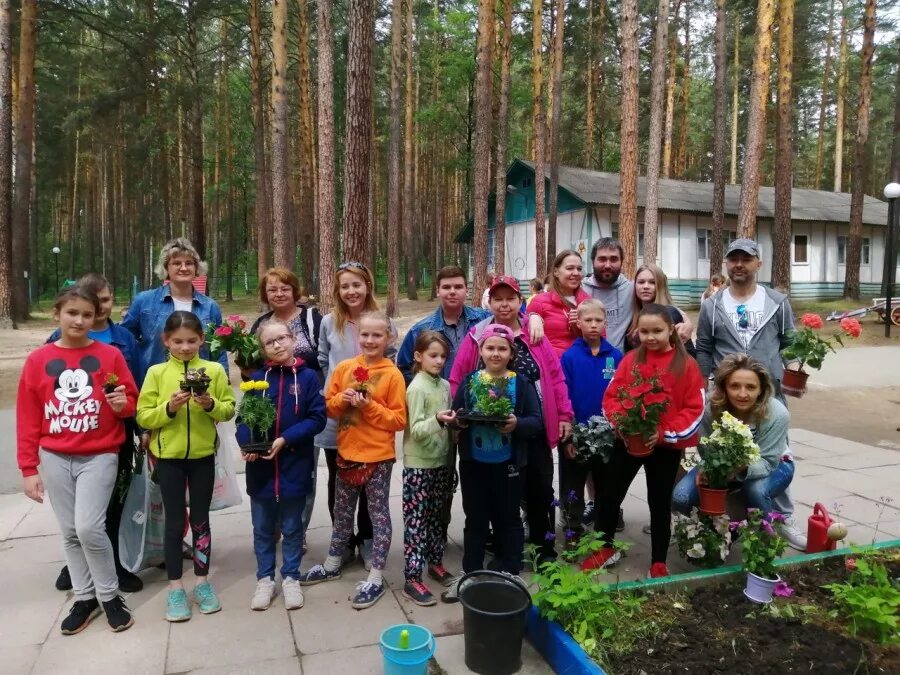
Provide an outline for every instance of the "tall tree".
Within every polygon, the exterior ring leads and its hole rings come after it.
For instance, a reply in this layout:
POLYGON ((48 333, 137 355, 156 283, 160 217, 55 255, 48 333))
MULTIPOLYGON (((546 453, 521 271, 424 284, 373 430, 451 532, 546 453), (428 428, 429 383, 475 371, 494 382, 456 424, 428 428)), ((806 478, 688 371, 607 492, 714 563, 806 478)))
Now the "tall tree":
POLYGON ((684 0, 685 14, 685 37, 683 55, 683 68, 681 94, 682 108, 677 149, 674 164, 674 174, 680 178, 684 178, 688 162, 688 128, 690 121, 691 73, 691 56, 692 52, 691 33, 691 0, 684 0))
POLYGON ((564 0, 554 0, 555 12, 552 53, 551 61, 552 67, 552 82, 550 136, 550 180, 547 257, 549 261, 556 257, 557 238, 558 194, 560 154, 560 133, 562 106, 562 87, 564 30, 565 18, 564 0))
POLYGON ((415 89, 413 78, 414 46, 413 0, 406 0, 405 28, 406 32, 405 43, 406 50, 405 59, 405 73, 406 77, 405 98, 404 174, 403 187, 402 220, 406 266, 406 278, 407 300, 417 301, 418 263, 417 229, 414 222, 413 198, 415 174, 414 141, 415 137, 414 120, 415 89))
POLYGON ((772 262, 772 286, 790 290, 791 276, 791 260, 790 255, 792 222, 791 209, 793 165, 792 110, 792 90, 794 23, 794 0, 778 0, 778 66, 775 177, 775 207, 773 229, 772 262))
POLYGON ((0 0, 0 329, 13 327, 12 312, 11 210, 12 206, 12 52, 11 27, 12 19, 9 0, 0 0))
POLYGON ((271 253, 270 245, 272 237, 271 202, 269 191, 269 185, 265 135, 266 135, 266 106, 262 76, 263 71, 260 0, 250 0, 249 7, 250 42, 250 70, 252 105, 254 126, 253 134, 254 144, 254 171, 256 187, 256 196, 254 210, 257 258, 257 276, 262 278, 269 266, 271 253))
MULTIPOLYGON (((891 152, 890 181, 900 183, 900 64, 896 69, 894 115, 892 132, 893 138, 891 152)), ((887 293, 887 288, 891 275, 891 267, 896 268, 896 262, 900 240, 900 235, 895 231, 894 248, 894 260, 886 255, 884 259, 881 293, 884 297, 887 293)), ((896 41, 896 46, 900 49, 900 37, 896 41)))
POLYGON ((302 277, 303 285, 308 289, 313 288, 316 244, 316 193, 315 184, 316 176, 315 133, 309 44, 310 38, 308 0, 296 0, 296 15, 295 30, 297 35, 298 51, 298 65, 296 74, 299 103, 298 119, 299 133, 299 160, 298 175, 299 181, 297 219, 297 237, 301 250, 301 257, 303 269, 302 277))
POLYGON ((597 66, 595 60, 595 44, 599 43, 595 32, 597 22, 595 18, 594 9, 595 0, 588 0, 588 25, 587 56, 588 62, 585 70, 586 90, 586 100, 585 123, 586 134, 583 163, 586 168, 593 168, 594 142, 594 130, 596 114, 595 86, 597 71, 597 66))
POLYGON ((828 91, 831 74, 832 51, 833 45, 834 5, 834 0, 830 0, 828 16, 828 24, 826 32, 826 48, 822 79, 817 137, 814 179, 811 187, 817 190, 821 188, 821 184, 824 161, 826 114, 828 114, 828 91))
POLYGON ((335 268, 335 219, 334 104, 333 22, 332 24, 333 0, 317 0, 317 11, 318 59, 317 63, 319 158, 318 202, 319 258, 319 302, 322 313, 326 313, 331 310, 335 268))
POLYGON ((403 0, 393 0, 391 16, 390 90, 389 136, 387 190, 387 267, 388 277, 387 314, 392 317, 399 315, 398 291, 399 287, 399 231, 401 224, 400 202, 401 190, 400 159, 401 133, 401 85, 400 80, 402 63, 404 21, 403 0))
POLYGON ((189 210, 190 236, 193 244, 202 257, 206 257, 206 232, 204 214, 204 174, 203 97, 197 94, 201 91, 200 37, 202 4, 192 0, 187 0, 186 6, 185 29, 187 45, 187 72, 190 90, 187 120, 188 142, 191 163, 189 178, 190 195, 189 210))
POLYGON ((535 191, 535 209, 536 275, 541 278, 547 271, 547 243, 545 219, 545 167, 546 151, 545 147, 546 127, 544 111, 543 94, 543 0, 532 0, 532 82, 533 104, 533 140, 535 163, 534 187, 535 191))
POLYGON ((479 0, 478 14, 476 64, 475 100, 474 197, 474 276, 475 298, 480 297, 487 274, 487 245, 488 203, 490 184, 492 108, 492 62, 493 32, 495 20, 494 4, 493 0, 479 0))
POLYGON ((638 151, 638 70, 639 66, 638 47, 638 27, 639 21, 637 0, 623 0, 622 5, 621 35, 622 55, 621 63, 622 75, 620 138, 621 169, 620 174, 619 235, 625 252, 623 270, 625 277, 632 277, 636 267, 637 217, 638 151))
POLYGON ((25 275, 29 258, 29 241, 32 167, 33 155, 32 149, 34 129, 33 123, 35 104, 35 51, 37 0, 23 0, 20 15, 20 30, 17 109, 15 136, 15 187, 12 214, 11 247, 13 283, 13 320, 17 322, 27 320, 29 313, 28 281, 25 275))
POLYGON ((646 174, 646 199, 644 219, 644 247, 643 258, 645 264, 656 264, 657 249, 659 178, 662 140, 663 107, 665 90, 665 69, 668 40, 669 0, 659 0, 657 12, 656 31, 651 65, 650 102, 650 123, 648 145, 648 154, 646 174))
POLYGON ((289 145, 287 79, 287 68, 288 64, 287 45, 288 0, 272 0, 272 119, 272 187, 274 254, 275 264, 290 269, 294 268, 294 258, 289 231, 289 145))
POLYGON ((872 66, 874 51, 874 43, 876 8, 876 0, 866 0, 863 17, 863 35, 859 84, 859 98, 857 112, 857 128, 854 146, 854 159, 851 190, 851 200, 848 244, 846 254, 846 270, 843 294, 845 298, 858 300, 860 296, 860 276, 863 206, 868 167, 868 143, 872 80, 872 66))
POLYGON ((834 169, 834 192, 841 192, 842 188, 844 138, 844 117, 846 97, 847 74, 849 49, 848 4, 847 0, 841 0, 841 23, 839 45, 838 70, 838 82, 836 96, 835 130, 834 169))
POLYGON ((374 12, 374 0, 354 0, 350 5, 348 24, 347 83, 345 138, 343 236, 343 257, 347 260, 365 261, 369 258, 370 242, 369 206, 371 189, 371 161, 373 134, 372 94, 373 82, 374 12))
POLYGON ((744 168, 741 186, 738 220, 738 236, 753 238, 756 236, 756 224, 760 178, 760 164, 765 145, 765 119, 770 67, 771 43, 771 29, 774 13, 774 0, 758 0, 756 33, 751 85, 745 149, 744 168))
POLYGON ((714 79, 714 130, 713 153, 713 219, 712 240, 709 253, 710 263, 710 275, 721 272, 723 257, 724 202, 726 179, 725 159, 726 145, 726 74, 727 70, 726 49, 726 19, 725 0, 715 0, 714 79))
POLYGON ((505 217, 507 190, 507 150, 509 134, 509 113, 511 66, 512 20, 512 0, 502 0, 503 26, 499 36, 500 76, 500 88, 498 110, 495 179, 495 240, 494 263, 495 274, 505 274, 505 242, 506 236, 505 217))
POLYGON ((737 184, 738 140, 739 98, 740 66, 740 52, 739 45, 740 27, 736 21, 734 35, 734 59, 733 68, 731 126, 731 151, 730 174, 730 184, 737 184))
POLYGON ((678 15, 682 0, 676 0, 672 22, 675 27, 669 39, 669 61, 666 79, 666 98, 663 137, 662 166, 661 173, 663 178, 669 178, 670 174, 673 140, 674 118, 675 87, 677 63, 677 50, 678 42, 677 33, 678 15))

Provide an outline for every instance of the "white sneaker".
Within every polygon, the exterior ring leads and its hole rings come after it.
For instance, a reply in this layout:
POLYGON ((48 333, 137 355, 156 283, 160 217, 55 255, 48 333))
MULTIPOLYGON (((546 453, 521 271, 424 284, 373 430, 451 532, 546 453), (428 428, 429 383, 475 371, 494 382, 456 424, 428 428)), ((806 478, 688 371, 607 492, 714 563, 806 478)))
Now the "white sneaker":
POLYGON ((254 594, 251 603, 251 610, 262 611, 267 610, 276 594, 276 587, 273 579, 266 577, 258 580, 254 594))
POLYGON ((785 539, 789 546, 801 552, 805 552, 807 548, 807 537, 806 533, 798 524, 795 518, 792 516, 785 519, 784 523, 781 524, 780 531, 781 536, 785 539))
POLYGON ((282 585, 282 592, 286 609, 291 610, 303 608, 304 602, 304 597, 298 580, 288 577, 283 580, 282 585))
POLYGON ((364 539, 359 547, 359 555, 362 560, 365 571, 371 571, 373 551, 373 539, 364 539))

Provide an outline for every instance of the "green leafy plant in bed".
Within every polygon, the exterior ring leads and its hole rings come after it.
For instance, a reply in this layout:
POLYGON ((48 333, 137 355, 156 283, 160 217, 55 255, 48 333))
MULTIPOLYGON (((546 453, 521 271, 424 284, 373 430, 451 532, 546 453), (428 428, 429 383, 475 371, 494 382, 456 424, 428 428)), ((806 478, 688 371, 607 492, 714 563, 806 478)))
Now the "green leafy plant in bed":
POLYGON ((846 563, 850 576, 847 582, 829 584, 824 587, 832 593, 838 609, 833 611, 832 615, 846 617, 850 622, 848 627, 852 635, 864 634, 883 644, 900 644, 900 582, 890 577, 888 570, 880 556, 870 551, 860 550, 856 556, 847 558, 846 563))

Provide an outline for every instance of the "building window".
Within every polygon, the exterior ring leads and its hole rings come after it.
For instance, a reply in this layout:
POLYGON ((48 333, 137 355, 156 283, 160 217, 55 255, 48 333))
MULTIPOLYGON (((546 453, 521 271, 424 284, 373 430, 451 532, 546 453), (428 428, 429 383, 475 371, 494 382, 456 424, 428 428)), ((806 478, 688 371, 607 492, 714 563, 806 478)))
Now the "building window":
MULTIPOLYGON (((847 236, 838 236, 838 265, 845 265, 846 261, 848 245, 849 240, 847 236)), ((862 238, 861 251, 861 265, 870 265, 870 238, 862 238)))
POLYGON ((611 238, 618 241, 619 237, 619 226, 618 222, 611 222, 610 227, 611 227, 610 234, 611 238))
POLYGON ((712 233, 712 231, 708 229, 697 229, 697 255, 699 260, 708 260, 710 257, 710 244, 712 233))
POLYGON ((637 254, 640 258, 644 253, 644 224, 639 222, 638 227, 637 254))
POLYGON ((522 187, 525 188, 531 187, 533 183, 532 179, 529 175, 529 177, 524 177, 522 180, 522 187))
POLYGON ((737 240, 738 236, 736 231, 723 231, 723 251, 727 251, 728 248, 732 241, 737 240))
POLYGON ((808 257, 808 239, 807 235, 794 235, 793 258, 793 262, 797 264, 806 264, 809 262, 808 257))

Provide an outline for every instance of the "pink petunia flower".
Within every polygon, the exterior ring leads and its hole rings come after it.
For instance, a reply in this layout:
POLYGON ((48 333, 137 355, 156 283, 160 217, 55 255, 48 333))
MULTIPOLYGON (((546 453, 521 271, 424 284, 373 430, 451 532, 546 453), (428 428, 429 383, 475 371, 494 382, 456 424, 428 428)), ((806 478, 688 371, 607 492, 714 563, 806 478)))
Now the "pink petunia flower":
POLYGON ((234 314, 227 317, 227 321, 230 323, 234 323, 239 321, 243 321, 241 315, 234 314))
POLYGON ((775 586, 773 592, 774 595, 780 597, 789 597, 793 596, 795 592, 793 588, 783 581, 779 581, 775 586))

